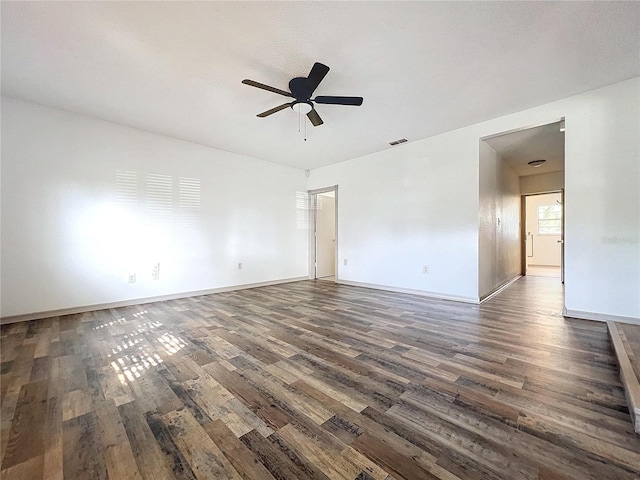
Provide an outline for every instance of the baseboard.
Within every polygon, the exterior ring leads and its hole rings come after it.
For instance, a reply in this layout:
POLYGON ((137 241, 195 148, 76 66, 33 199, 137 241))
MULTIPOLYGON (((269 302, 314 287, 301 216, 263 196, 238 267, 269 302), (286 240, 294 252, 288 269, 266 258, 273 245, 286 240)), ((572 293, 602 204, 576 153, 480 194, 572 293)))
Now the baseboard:
POLYGON ((640 383, 634 371, 616 325, 611 321, 607 321, 607 325, 609 333, 618 362, 620 370, 620 376, 622 385, 623 385, 633 426, 636 433, 640 435, 640 383))
POLYGON ((303 276, 277 280, 245 284, 222 287, 198 291, 184 292, 150 297, 140 298, 97 304, 80 306, 47 311, 36 312, 11 316, 0 317, 0 325, 32 320, 87 312, 112 308, 124 307, 149 303, 206 295, 225 292, 248 289, 266 286, 296 282, 309 279, 307 276, 303 276))
POLYGON ((594 312, 590 312, 568 309, 565 307, 563 310, 563 316, 567 317, 605 322, 613 322, 626 323, 640 325, 640 317, 631 317, 614 315, 594 312))
POLYGON ((478 299, 469 297, 446 295, 434 292, 402 288, 398 287, 374 284, 362 282, 358 282, 340 279, 336 279, 337 284, 360 287, 386 291, 398 293, 402 293, 421 296, 443 300, 448 300, 466 303, 479 304, 478 299))
POLYGON ((513 283, 522 277, 522 275, 518 275, 504 283, 484 296, 480 297, 480 303, 487 301, 499 294, 513 283))

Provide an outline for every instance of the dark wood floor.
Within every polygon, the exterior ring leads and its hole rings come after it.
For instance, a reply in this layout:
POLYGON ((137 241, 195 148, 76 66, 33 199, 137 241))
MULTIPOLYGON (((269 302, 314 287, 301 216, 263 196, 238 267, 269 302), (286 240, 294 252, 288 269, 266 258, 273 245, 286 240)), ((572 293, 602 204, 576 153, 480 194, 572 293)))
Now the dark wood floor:
POLYGON ((212 479, 235 478, 284 479, 594 479, 631 479, 640 477, 640 440, 633 432, 605 324, 561 318, 562 290, 557 278, 526 277, 481 306, 309 281, 14 324, 1 328, 1 479, 212 479))

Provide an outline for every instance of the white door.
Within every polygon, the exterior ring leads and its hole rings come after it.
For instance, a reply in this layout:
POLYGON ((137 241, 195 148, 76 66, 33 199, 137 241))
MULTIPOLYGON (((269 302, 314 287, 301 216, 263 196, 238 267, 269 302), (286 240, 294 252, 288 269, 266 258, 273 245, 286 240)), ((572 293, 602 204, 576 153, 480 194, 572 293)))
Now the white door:
POLYGON ((310 278, 317 279, 328 279, 337 280, 337 223, 338 209, 337 186, 309 191, 310 225, 310 242, 309 246, 310 258, 310 278))
POLYGON ((335 276, 335 198, 332 191, 331 194, 318 194, 317 199, 316 228, 316 278, 322 278, 335 276))

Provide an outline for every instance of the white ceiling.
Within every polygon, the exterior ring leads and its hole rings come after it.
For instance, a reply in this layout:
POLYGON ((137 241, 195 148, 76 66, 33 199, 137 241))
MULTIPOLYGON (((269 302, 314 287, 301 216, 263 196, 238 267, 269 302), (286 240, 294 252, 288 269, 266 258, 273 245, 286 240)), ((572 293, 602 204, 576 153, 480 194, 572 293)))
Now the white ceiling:
POLYGON ((485 140, 515 171, 520 176, 526 176, 560 171, 564 171, 564 153, 565 149, 564 134, 560 129, 560 122, 550 124, 493 137, 485 140), (527 165, 530 160, 546 159, 544 164, 538 167, 527 165))
POLYGON ((640 75, 640 2, 169 2, 2 2, 2 92, 8 95, 307 170, 389 148, 388 142, 403 137, 413 141, 640 75), (293 76, 306 76, 315 60, 332 68, 315 94, 364 96, 362 107, 322 105, 316 107, 325 124, 317 127, 308 126, 306 143, 298 132, 298 115, 287 109, 262 120, 254 115, 282 103, 287 98, 241 84, 244 77, 286 90, 293 76))

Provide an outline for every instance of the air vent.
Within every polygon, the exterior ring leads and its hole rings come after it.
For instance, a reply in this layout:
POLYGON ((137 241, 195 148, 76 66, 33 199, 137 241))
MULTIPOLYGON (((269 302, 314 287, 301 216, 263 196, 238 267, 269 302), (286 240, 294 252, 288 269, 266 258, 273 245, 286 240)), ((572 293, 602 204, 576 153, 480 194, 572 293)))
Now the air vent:
POLYGON ((398 140, 390 142, 389 141, 389 145, 394 146, 399 144, 406 143, 408 140, 405 138, 403 138, 398 140))

